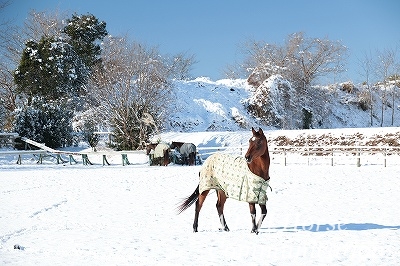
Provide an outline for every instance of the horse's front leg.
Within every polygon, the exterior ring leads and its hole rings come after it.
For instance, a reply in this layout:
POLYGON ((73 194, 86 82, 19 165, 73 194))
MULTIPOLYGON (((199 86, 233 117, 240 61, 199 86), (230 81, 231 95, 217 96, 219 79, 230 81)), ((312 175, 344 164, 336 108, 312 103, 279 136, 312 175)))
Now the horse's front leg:
POLYGON ((225 193, 221 190, 217 190, 217 194, 218 198, 216 206, 221 224, 224 231, 230 231, 228 227, 223 213, 224 205, 226 201, 227 198, 225 193))
POLYGON ((261 211, 261 216, 257 224, 256 223, 256 210, 255 203, 249 203, 250 211, 252 222, 252 228, 251 232, 254 233, 258 234, 261 227, 262 223, 266 216, 267 212, 266 205, 260 205, 261 211))
POLYGON ((259 205, 261 209, 261 216, 257 224, 257 232, 256 232, 258 235, 259 230, 261 227, 262 223, 265 218, 267 214, 267 210, 266 205, 259 204, 261 205, 259 205))
POLYGON ((252 228, 251 232, 253 233, 257 232, 256 217, 256 210, 255 203, 249 203, 250 212, 251 216, 252 224, 252 228))

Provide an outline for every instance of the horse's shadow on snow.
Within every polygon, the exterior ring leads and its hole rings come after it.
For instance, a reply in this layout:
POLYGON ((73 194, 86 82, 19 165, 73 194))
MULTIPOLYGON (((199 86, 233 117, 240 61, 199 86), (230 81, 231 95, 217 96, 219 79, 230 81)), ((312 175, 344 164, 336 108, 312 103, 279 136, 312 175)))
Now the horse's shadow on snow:
POLYGON ((397 230, 400 229, 400 225, 395 226, 391 226, 383 225, 372 223, 351 223, 343 224, 316 224, 301 226, 276 227, 268 227, 263 229, 267 229, 288 232, 294 232, 303 231, 316 232, 339 231, 343 230, 356 231, 383 229, 397 230))

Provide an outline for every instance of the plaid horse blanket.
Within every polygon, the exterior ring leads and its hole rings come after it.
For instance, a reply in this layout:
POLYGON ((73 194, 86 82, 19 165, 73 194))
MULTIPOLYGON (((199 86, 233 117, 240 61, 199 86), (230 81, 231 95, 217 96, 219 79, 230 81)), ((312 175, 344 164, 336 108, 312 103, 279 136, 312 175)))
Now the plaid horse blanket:
POLYGON ((269 186, 269 180, 267 181, 251 172, 248 167, 246 160, 242 157, 221 153, 217 153, 210 156, 204 163, 200 171, 199 192, 201 193, 206 190, 215 189, 224 191, 227 197, 251 203, 265 204, 268 199, 266 191, 269 186))

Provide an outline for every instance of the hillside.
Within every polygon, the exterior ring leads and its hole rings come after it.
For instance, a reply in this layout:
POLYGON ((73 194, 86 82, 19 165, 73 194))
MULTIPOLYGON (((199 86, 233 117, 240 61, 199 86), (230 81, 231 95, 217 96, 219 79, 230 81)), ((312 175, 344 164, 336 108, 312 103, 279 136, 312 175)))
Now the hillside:
MULTIPOLYGON (((224 131, 236 131, 249 129, 253 126, 261 126, 265 128, 274 129, 273 127, 267 126, 249 114, 243 104, 247 100, 252 96, 255 89, 248 85, 246 80, 224 80, 212 81, 207 78, 202 77, 189 81, 174 81, 174 95, 176 102, 169 111, 169 118, 164 128, 164 132, 172 131, 179 132, 224 131)), ((312 128, 328 129, 333 128, 361 128, 370 127, 370 110, 362 110, 360 106, 360 96, 363 90, 362 86, 347 89, 346 84, 338 84, 324 87, 320 86, 314 88, 316 92, 312 100, 312 106, 306 107, 314 112, 314 117, 318 117, 320 121, 313 121, 312 128)), ((398 95, 395 101, 395 108, 394 125, 391 124, 392 106, 390 96, 391 90, 387 94, 387 103, 384 107, 384 116, 383 127, 400 126, 400 100, 398 95)), ((380 92, 374 91, 373 122, 373 127, 380 127, 381 121, 381 107, 380 92)))

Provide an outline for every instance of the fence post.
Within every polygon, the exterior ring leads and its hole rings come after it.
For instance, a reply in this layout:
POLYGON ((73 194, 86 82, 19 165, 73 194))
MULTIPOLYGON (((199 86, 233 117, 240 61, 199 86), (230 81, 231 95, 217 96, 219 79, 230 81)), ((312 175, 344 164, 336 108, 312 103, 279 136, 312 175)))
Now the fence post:
POLYGON ((123 166, 128 165, 130 165, 130 163, 128 159, 127 154, 122 154, 122 164, 123 166))
POLYGON ((111 165, 110 164, 107 160, 106 155, 103 154, 102 158, 103 156, 103 166, 107 164, 107 165, 111 165))
POLYGON ((384 167, 386 167, 386 158, 387 152, 387 148, 385 148, 384 153, 384 167))
POLYGON ((332 147, 331 153, 332 151, 331 162, 331 166, 335 165, 334 164, 333 155, 334 157, 334 150, 332 147))
POLYGON ((284 166, 287 166, 287 161, 286 154, 286 150, 287 149, 283 148, 284 152, 284 166))
POLYGON ((90 161, 87 154, 82 154, 82 159, 83 165, 89 165, 87 164, 93 165, 90 161))
POLYGON ((69 156, 69 161, 71 166, 72 164, 73 161, 76 165, 77 162, 73 157, 71 153, 69 156))
POLYGON ((357 167, 360 167, 361 166, 360 161, 360 156, 361 152, 360 154, 360 148, 358 148, 357 157, 357 167))

